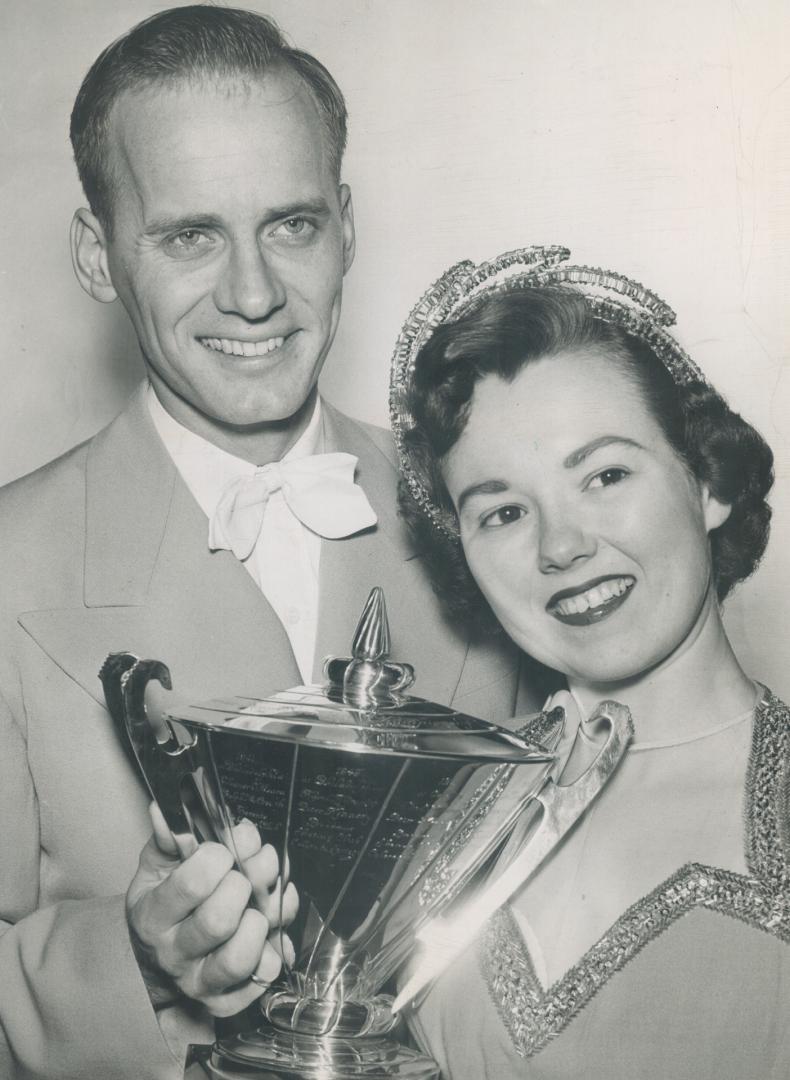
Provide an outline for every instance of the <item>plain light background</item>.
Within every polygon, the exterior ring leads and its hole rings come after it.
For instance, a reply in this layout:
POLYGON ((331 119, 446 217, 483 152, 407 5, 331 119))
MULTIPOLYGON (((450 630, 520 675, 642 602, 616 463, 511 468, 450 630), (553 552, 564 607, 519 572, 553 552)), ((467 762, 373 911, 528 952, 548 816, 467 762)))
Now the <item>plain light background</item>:
MULTIPOLYGON (((577 260, 618 269, 657 290, 679 312, 678 337, 731 402, 766 435, 778 458, 772 543, 762 569, 727 602, 727 625, 748 671, 790 699, 790 650, 785 611, 790 588, 790 313, 790 6, 783 0, 294 0, 267 0, 246 5, 274 16, 294 43, 322 58, 347 94, 351 139, 343 177, 354 191, 359 253, 347 281, 342 324, 321 385, 331 401, 365 419, 386 424, 387 365, 399 327, 417 297, 449 264, 465 256, 478 261, 504 250, 534 243, 563 243, 577 260)), ((93 433, 116 413, 143 370, 121 307, 98 305, 81 292, 71 273, 67 241, 70 216, 82 200, 67 141, 68 114, 80 80, 99 51, 132 24, 166 6, 146 0, 25 0, 0 14, 1 129, 0 308, 3 330, 0 357, 0 481, 14 479, 93 433)))

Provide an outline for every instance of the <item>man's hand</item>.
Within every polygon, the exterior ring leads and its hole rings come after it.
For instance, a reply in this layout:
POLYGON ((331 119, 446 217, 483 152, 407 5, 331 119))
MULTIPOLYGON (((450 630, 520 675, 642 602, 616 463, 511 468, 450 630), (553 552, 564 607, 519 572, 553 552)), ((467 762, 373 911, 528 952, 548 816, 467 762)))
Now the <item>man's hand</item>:
POLYGON ((249 822, 241 822, 232 832, 243 874, 234 869, 231 853, 220 843, 202 843, 183 861, 156 804, 150 808, 155 832, 142 851, 138 869, 126 895, 126 907, 132 945, 155 1007, 173 1000, 179 992, 204 1004, 214 1016, 232 1016, 253 1002, 280 973, 283 957, 292 963, 293 947, 281 928, 293 920, 298 906, 297 893, 289 883, 280 901, 281 882, 277 856, 272 846, 262 847, 257 829, 249 822), (251 895, 255 906, 249 906, 251 895))

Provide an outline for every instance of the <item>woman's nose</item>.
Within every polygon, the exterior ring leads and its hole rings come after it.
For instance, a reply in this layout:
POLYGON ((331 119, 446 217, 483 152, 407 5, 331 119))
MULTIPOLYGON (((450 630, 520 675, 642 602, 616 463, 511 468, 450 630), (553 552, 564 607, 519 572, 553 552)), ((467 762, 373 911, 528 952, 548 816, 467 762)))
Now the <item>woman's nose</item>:
POLYGON ((214 291, 215 302, 219 310, 226 313, 239 315, 249 322, 263 321, 284 305, 286 297, 284 284, 276 271, 268 261, 256 242, 243 245, 237 244, 232 247, 229 257, 222 270, 214 291))
POLYGON ((590 558, 598 548, 593 533, 584 526, 577 516, 558 506, 549 513, 541 513, 540 520, 538 560, 540 570, 545 573, 559 572, 567 569, 578 560, 590 558))

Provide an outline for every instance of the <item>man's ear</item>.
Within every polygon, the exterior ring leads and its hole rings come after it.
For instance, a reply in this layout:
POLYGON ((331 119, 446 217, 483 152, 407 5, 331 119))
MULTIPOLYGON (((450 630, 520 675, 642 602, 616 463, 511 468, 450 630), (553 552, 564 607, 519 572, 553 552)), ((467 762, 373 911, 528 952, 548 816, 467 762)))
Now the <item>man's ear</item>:
POLYGON ((96 300, 106 303, 112 302, 118 297, 110 277, 107 256, 107 242, 104 230, 97 218, 87 208, 80 208, 74 213, 70 233, 70 241, 73 267, 78 280, 83 289, 96 300))
POLYGON ((704 518, 707 532, 710 533, 720 526, 729 518, 732 508, 730 503, 721 502, 711 492, 707 484, 703 484, 701 493, 704 518))
POLYGON ((341 184, 339 190, 343 244, 343 258, 344 274, 349 270, 353 262, 355 251, 355 233, 352 201, 350 187, 345 184, 341 184))

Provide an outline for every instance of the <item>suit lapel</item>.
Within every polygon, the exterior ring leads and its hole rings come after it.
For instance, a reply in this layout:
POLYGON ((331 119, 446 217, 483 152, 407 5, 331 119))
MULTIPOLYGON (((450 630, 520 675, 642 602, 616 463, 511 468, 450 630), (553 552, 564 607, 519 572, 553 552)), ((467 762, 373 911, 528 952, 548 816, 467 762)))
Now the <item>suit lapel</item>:
POLYGON ((193 700, 235 693, 258 695, 301 681, 284 629, 248 574, 230 553, 208 551, 206 518, 181 479, 154 430, 141 394, 122 415, 91 443, 86 468, 86 529, 84 605, 25 613, 19 621, 51 658, 98 700, 103 700, 97 672, 108 652, 126 650, 164 661, 170 667, 175 689, 193 700))

